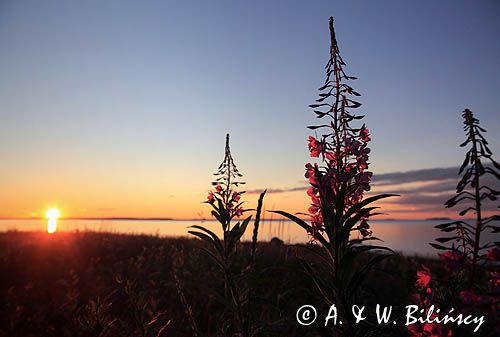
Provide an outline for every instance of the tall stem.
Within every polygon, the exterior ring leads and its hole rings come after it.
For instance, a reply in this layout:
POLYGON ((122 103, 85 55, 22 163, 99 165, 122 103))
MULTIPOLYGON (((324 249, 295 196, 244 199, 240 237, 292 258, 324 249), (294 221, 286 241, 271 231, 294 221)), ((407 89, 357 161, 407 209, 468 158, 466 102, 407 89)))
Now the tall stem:
POLYGON ((473 286, 476 273, 479 251, 480 241, 480 237, 482 229, 481 204, 480 194, 479 177, 479 169, 480 165, 479 158, 477 150, 477 144, 475 132, 474 125, 471 125, 471 132, 473 148, 474 164, 475 175, 474 179, 475 189, 475 198, 476 218, 475 235, 473 255, 472 266, 469 284, 470 290, 473 286))

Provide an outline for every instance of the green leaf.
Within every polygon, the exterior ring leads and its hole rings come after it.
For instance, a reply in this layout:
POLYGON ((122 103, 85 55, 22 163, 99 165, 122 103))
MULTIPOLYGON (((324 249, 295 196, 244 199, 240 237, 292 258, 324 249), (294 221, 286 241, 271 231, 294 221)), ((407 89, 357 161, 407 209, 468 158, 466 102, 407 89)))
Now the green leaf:
POLYGON ((353 246, 353 250, 354 249, 357 251, 364 252, 374 250, 381 250, 388 251, 392 253, 395 253, 392 249, 384 246, 363 245, 362 245, 358 245, 360 246, 353 246))
POLYGON ((200 249, 209 255, 217 264, 222 270, 224 273, 226 269, 226 268, 221 260, 211 252, 205 248, 203 247, 200 248, 200 249))
POLYGON ((348 237, 350 233, 352 228, 360 221, 362 217, 367 216, 369 216, 371 211, 375 209, 378 209, 380 207, 371 207, 367 208, 363 208, 358 211, 355 215, 347 219, 341 229, 340 234, 343 237, 347 236, 348 237))
POLYGON ((330 290, 336 293, 336 291, 334 287, 326 286, 323 281, 319 278, 309 264, 309 263, 304 260, 300 258, 298 258, 300 262, 305 270, 305 275, 309 277, 313 282, 318 291, 322 296, 328 305, 330 305, 334 303, 334 299, 331 295, 326 292, 326 290, 330 290))
POLYGON ((213 210, 212 210, 211 214, 220 222, 222 223, 222 219, 220 217, 219 213, 217 211, 213 210))
MULTIPOLYGON (((294 215, 291 214, 283 211, 268 211, 274 213, 279 214, 286 217, 294 222, 303 228, 309 233, 312 231, 312 227, 303 220, 294 215)), ((328 243, 324 237, 320 236, 317 238, 324 246, 328 246, 328 243)))
POLYGON ((361 244, 365 241, 376 241, 385 242, 379 238, 375 237, 367 237, 365 238, 357 239, 353 239, 349 241, 349 245, 352 245, 361 244))
POLYGON ((253 216, 249 216, 243 221, 239 229, 238 233, 237 240, 240 240, 241 238, 244 234, 252 217, 253 216))
POLYGON ((203 233, 194 231, 188 231, 188 233, 196 236, 204 241, 205 241, 211 244, 212 245, 214 244, 213 239, 209 236, 203 233))
POLYGON ((348 297, 352 297, 357 293, 358 289, 362 283, 366 278, 367 275, 375 265, 379 263, 383 260, 392 255, 385 254, 381 254, 375 256, 368 261, 361 269, 357 271, 349 281, 347 288, 348 297))
POLYGON ((371 203, 381 199, 390 197, 395 196, 400 196, 396 194, 381 194, 371 197, 367 198, 349 208, 344 215, 342 219, 342 223, 343 222, 350 217, 360 210, 364 207, 371 203))
POLYGON ((231 244, 236 244, 241 238, 246 230, 247 227, 250 220, 251 220, 252 216, 248 216, 240 225, 240 221, 231 229, 230 234, 231 240, 231 244))
POLYGON ((209 236, 203 233, 194 231, 188 231, 188 233, 193 235, 205 241, 215 248, 219 253, 220 255, 221 251, 217 248, 217 246, 213 239, 209 236))
POLYGON ((433 243, 429 243, 430 245, 436 249, 441 250, 448 250, 450 249, 446 247, 438 244, 433 243))
POLYGON ((452 236, 454 237, 442 237, 434 239, 438 242, 443 243, 444 243, 454 240, 458 239, 460 237, 456 236, 452 236))
POLYGON ((269 210, 268 212, 279 214, 286 217, 296 223, 307 231, 310 232, 312 229, 312 227, 303 220, 294 215, 291 214, 283 211, 279 211, 269 210))
POLYGON ((215 247, 220 254, 223 255, 223 250, 224 252, 223 246, 218 236, 213 232, 208 229, 201 226, 195 225, 188 227, 190 228, 194 228, 202 231, 208 234, 213 240, 215 247))

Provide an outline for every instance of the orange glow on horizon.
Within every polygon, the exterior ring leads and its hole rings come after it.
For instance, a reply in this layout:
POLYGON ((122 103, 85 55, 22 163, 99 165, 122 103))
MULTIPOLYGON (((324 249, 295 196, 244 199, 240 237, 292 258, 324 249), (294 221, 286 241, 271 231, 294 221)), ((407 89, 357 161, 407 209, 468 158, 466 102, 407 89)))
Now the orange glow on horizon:
MULTIPOLYGON (((7 189, 7 193, 0 196, 0 201, 4 206, 0 212, 0 219, 31 219, 50 218, 45 212, 36 211, 37 207, 32 205, 44 205, 64 209, 64 218, 164 218, 180 220, 203 219, 211 219, 211 208, 203 202, 210 187, 203 183, 195 182, 202 188, 192 185, 182 187, 182 181, 166 184, 165 189, 160 185, 142 185, 134 180, 127 188, 123 187, 119 189, 114 186, 95 186, 81 183, 73 185, 69 183, 61 186, 57 185, 57 191, 47 188, 35 191, 27 188, 7 189), (47 204, 48 197, 53 199, 47 204)), ((427 218, 442 217, 457 218, 456 210, 443 208, 441 202, 434 204, 415 204, 408 200, 411 194, 402 192, 400 197, 394 197, 382 200, 376 203, 384 214, 373 219, 383 219, 418 220, 427 218)), ((264 201, 264 210, 283 210, 291 213, 306 212, 311 202, 305 191, 307 187, 304 183, 304 189, 280 192, 267 192, 264 201)), ((374 186, 373 191, 366 196, 378 193, 397 191, 406 188, 414 188, 430 184, 428 183, 401 184, 374 186)), ((259 194, 255 192, 248 192, 242 198, 248 208, 255 208, 259 194)), ((278 215, 263 211, 263 217, 267 219, 278 219, 278 215)), ((447 199, 448 195, 443 194, 442 203, 447 199)), ((57 224, 52 223, 51 227, 57 228, 57 224)), ((486 213, 494 211, 485 210, 486 213)), ((61 219, 60 215, 56 218, 61 219)))

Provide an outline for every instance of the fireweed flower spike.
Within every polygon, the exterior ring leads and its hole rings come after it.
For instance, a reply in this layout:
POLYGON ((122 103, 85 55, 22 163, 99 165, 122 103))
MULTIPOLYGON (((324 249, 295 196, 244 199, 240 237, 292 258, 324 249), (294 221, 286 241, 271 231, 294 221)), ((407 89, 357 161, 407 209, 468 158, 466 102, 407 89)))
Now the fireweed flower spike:
MULTIPOLYGON (((319 294, 330 303, 353 303, 363 279, 362 273, 366 272, 388 254, 378 254, 364 266, 355 264, 355 259, 359 254, 375 249, 390 250, 384 247, 367 245, 366 242, 379 239, 371 237, 369 218, 380 213, 373 212, 377 207, 368 206, 373 202, 393 195, 385 194, 365 198, 365 194, 371 187, 372 172, 368 171, 370 150, 369 143, 371 138, 369 129, 363 124, 354 125, 364 117, 354 114, 353 110, 362 105, 353 98, 360 96, 348 83, 356 78, 346 74, 344 68, 346 64, 340 54, 333 25, 333 18, 329 19, 330 34, 330 57, 326 67, 326 80, 320 90, 319 98, 311 106, 317 118, 322 120, 323 124, 307 127, 316 132, 315 136, 309 136, 307 141, 310 157, 316 161, 305 165, 305 175, 311 187, 306 191, 311 200, 307 215, 310 219, 309 223, 294 215, 281 211, 273 211, 292 220, 306 230, 312 242, 319 243, 324 249, 326 265, 320 267, 321 271, 313 271, 310 266, 305 267, 313 279, 324 275, 324 279, 314 279, 319 294), (352 232, 358 232, 358 239, 350 239, 352 232)), ((355 335, 352 331, 345 331, 347 325, 336 327, 338 334, 355 335)), ((348 310, 347 304, 344 310, 348 310)))
POLYGON ((243 202, 239 202, 241 195, 245 191, 239 192, 236 191, 239 185, 245 184, 245 182, 239 180, 243 175, 238 171, 231 154, 229 142, 229 134, 226 135, 225 155, 224 159, 214 174, 217 178, 212 183, 215 187, 215 191, 210 191, 206 201, 215 208, 212 213, 221 223, 225 229, 227 229, 231 220, 235 217, 239 217, 243 215, 243 210, 242 206, 243 202), (217 216, 213 213, 219 213, 217 216))

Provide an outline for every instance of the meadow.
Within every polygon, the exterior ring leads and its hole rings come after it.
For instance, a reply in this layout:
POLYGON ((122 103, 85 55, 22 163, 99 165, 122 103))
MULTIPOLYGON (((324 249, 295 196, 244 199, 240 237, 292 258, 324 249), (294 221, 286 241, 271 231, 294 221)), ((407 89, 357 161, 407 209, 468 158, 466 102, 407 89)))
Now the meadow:
MULTIPOLYGON (((0 234, 0 295, 2 299, 0 310, 0 336, 227 336, 223 324, 227 309, 223 295, 219 290, 222 285, 220 272, 199 248, 204 245, 197 239, 173 239, 150 236, 126 235, 86 232, 49 234, 42 232, 8 232, 0 234)), ((313 304, 326 310, 326 304, 314 294, 312 281, 300 269, 300 257, 314 262, 317 258, 302 246, 259 243, 256 254, 257 276, 251 280, 253 295, 252 318, 260 328, 262 336, 316 336, 321 325, 301 327, 294 318, 297 308, 305 304, 313 304)), ((365 292, 372 303, 402 306, 409 302, 409 292, 415 280, 416 260, 395 255, 384 262, 379 271, 373 271, 365 280, 365 292), (377 289, 376 295, 370 289, 377 289)), ((238 247, 242 256, 237 265, 246 265, 251 243, 243 243, 238 247)), ((405 326, 390 327, 390 335, 401 336, 405 334, 405 326)))

